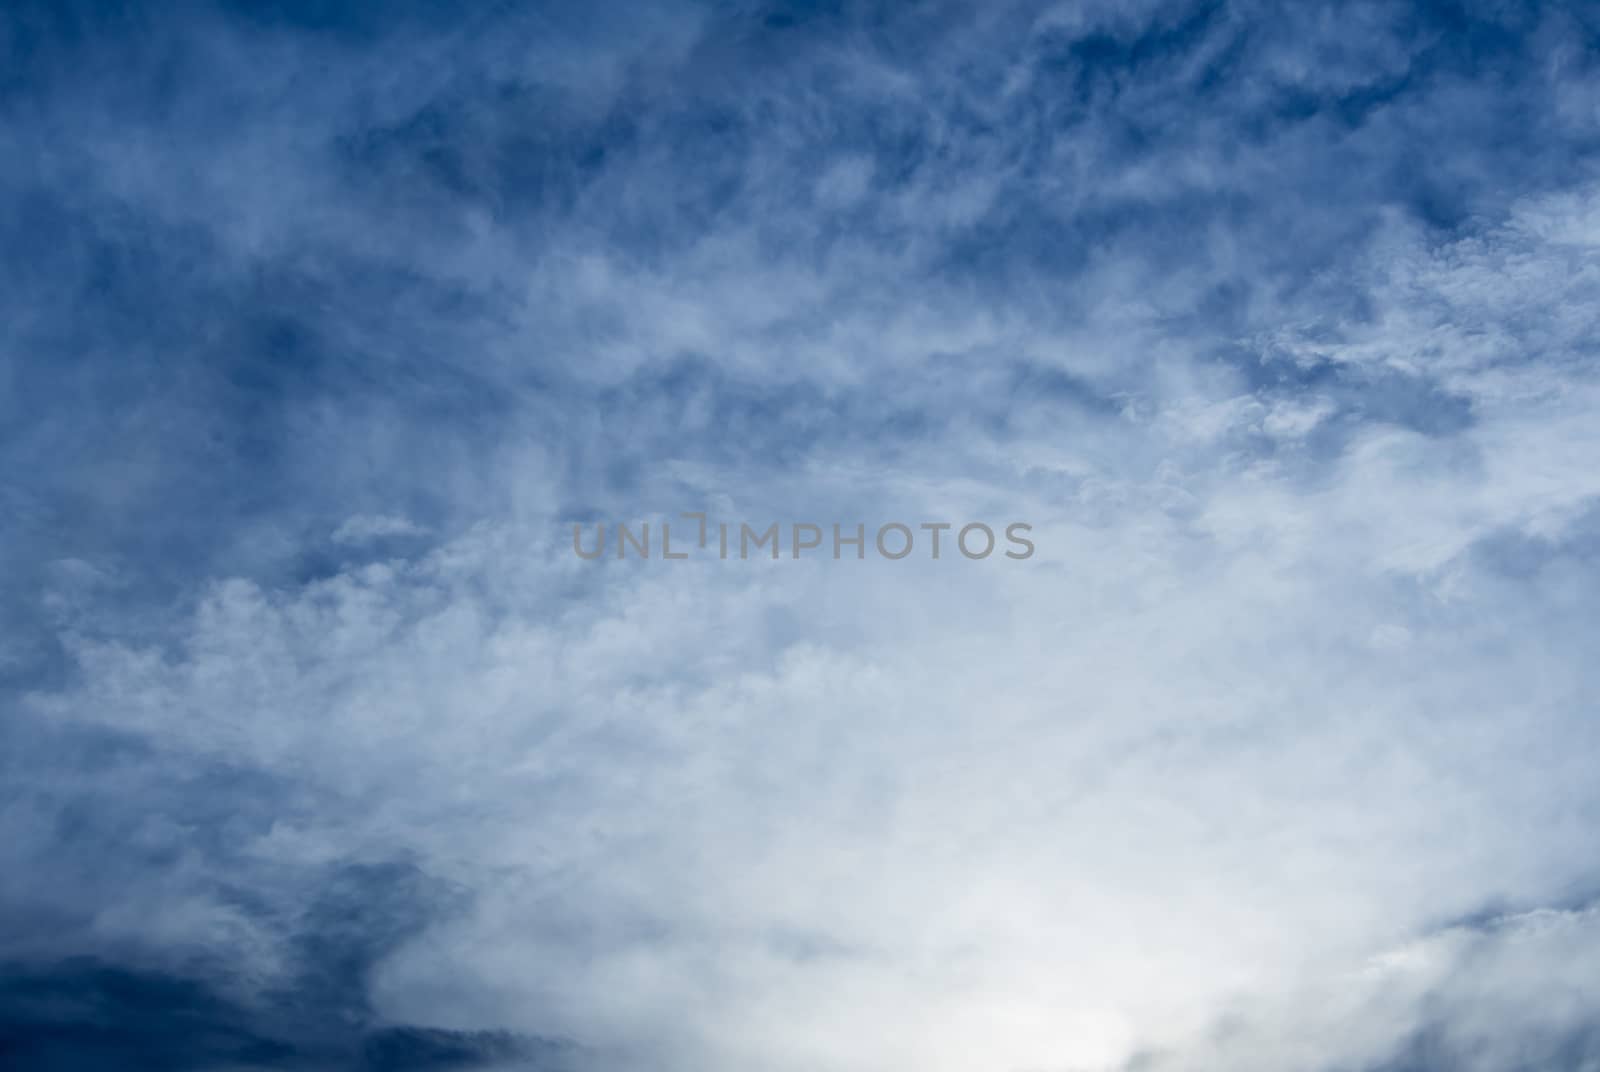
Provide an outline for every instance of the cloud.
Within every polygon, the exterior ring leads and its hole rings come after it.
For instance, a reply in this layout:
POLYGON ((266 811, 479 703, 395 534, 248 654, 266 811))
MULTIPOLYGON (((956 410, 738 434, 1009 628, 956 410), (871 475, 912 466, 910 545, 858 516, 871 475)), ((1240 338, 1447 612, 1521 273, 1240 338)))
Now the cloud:
POLYGON ((31 1068, 92 1070, 137 1067, 164 1070, 207 1068, 294 1069, 346 1068, 385 1072, 421 1069, 508 1068, 553 1070, 569 1066, 570 1047, 546 1040, 524 1039, 505 1033, 473 1033, 393 1026, 365 1033, 352 1025, 328 1038, 286 1040, 263 1033, 261 1011, 231 1003, 197 980, 111 967, 89 960, 69 960, 45 969, 23 967, 9 973, 0 988, 0 1053, 31 1068))
POLYGON ((332 533, 331 538, 335 544, 362 546, 394 537, 419 536, 425 532, 407 518, 385 515, 357 515, 346 520, 332 533))
POLYGON ((1596 437, 1594 97, 1579 15, 1517 7, 1268 11, 1243 5, 739 5, 717 13, 644 3, 617 14, 499 8, 468 21, 418 4, 380 20, 283 5, 262 16, 210 9, 138 19, 12 16, 5 160, 7 350, 0 390, 7 525, 0 873, 7 1045, 56 1063, 138 1058, 155 1067, 532 1065, 673 1069, 1491 1068, 1592 1057, 1593 825, 1596 437), (579 561, 569 549, 573 521, 672 521, 685 509, 733 522, 1031 521, 1039 553, 1028 561, 579 561))

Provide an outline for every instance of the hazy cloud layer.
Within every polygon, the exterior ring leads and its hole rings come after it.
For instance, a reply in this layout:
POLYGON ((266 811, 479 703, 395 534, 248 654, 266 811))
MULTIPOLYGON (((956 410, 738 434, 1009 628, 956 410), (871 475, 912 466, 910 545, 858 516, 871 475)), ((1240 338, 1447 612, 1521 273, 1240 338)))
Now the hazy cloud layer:
POLYGON ((1599 669, 1600 523, 1600 23, 1582 5, 949 4, 497 5, 469 14, 418 1, 368 11, 331 5, 17 6, 0 19, 0 705, 0 1059, 31 1068, 573 1068, 706 1072, 1579 1069, 1600 1061, 1599 669), (734 522, 1031 521, 1032 559, 580 561, 572 523, 674 521, 683 509, 734 522))

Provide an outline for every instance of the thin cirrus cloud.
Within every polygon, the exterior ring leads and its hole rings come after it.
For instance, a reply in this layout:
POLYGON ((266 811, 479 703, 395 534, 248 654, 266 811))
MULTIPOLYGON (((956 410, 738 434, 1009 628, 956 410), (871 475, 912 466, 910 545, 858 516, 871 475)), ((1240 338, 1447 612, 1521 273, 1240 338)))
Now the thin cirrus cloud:
POLYGON ((4 16, 0 413, 4 539, 0 833, 0 1056, 37 1068, 1105 1069, 1485 1069, 1585 1066, 1596 1050, 1595 629, 1600 205, 1595 22, 1565 6, 1126 4, 495 6, 467 16, 420 2, 369 14, 332 5, 20 8, 4 16), (1030 521, 1032 560, 586 562, 571 554, 572 521, 671 521, 686 509, 734 522, 1030 521))

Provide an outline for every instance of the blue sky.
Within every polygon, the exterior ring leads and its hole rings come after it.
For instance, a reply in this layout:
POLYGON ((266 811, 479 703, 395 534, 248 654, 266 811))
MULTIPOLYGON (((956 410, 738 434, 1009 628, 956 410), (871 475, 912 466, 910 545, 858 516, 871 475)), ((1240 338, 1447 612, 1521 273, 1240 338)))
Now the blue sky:
POLYGON ((1417 1072, 1587 1067, 1600 1058, 1600 856, 1596 852, 1600 596, 1600 20, 1586 4, 949 3, 97 4, 22 2, 0 13, 0 1057, 25 1069, 567 1069, 585 1072, 1175 1072, 1198 1069, 1417 1072), (1038 552, 1029 560, 583 562, 570 551, 573 521, 666 521, 689 509, 734 522, 1029 521, 1038 552))

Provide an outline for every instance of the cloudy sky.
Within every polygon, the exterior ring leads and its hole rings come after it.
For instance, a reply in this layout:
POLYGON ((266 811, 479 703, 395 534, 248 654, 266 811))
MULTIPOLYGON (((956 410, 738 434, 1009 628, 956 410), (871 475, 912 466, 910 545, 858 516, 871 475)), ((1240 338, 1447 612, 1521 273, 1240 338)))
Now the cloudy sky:
POLYGON ((1600 316, 1600 16, 1586 3, 780 2, 95 4, 20 0, 0 18, 0 1066, 33 1072, 464 1069, 659 1072, 1484 1072, 1600 1068, 1600 316), (575 556, 572 527, 677 523, 686 510, 724 522, 868 525, 868 554, 669 560, 575 556), (1032 557, 878 556, 869 534, 883 523, 1031 524, 1032 557))

